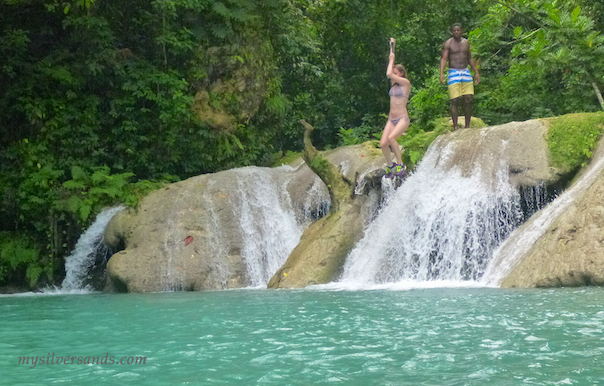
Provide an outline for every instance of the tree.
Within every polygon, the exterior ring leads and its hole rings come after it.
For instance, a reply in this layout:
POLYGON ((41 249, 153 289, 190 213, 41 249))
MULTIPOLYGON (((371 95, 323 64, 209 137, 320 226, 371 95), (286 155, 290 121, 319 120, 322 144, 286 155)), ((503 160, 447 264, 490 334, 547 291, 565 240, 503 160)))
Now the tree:
POLYGON ((505 121, 513 119, 524 119, 582 111, 595 111, 598 105, 598 84, 603 77, 604 40, 595 29, 595 24, 589 16, 583 15, 580 7, 564 3, 560 7, 548 1, 519 1, 496 1, 480 24, 471 34, 485 74, 485 85, 490 89, 481 101, 482 110, 491 112, 490 121, 505 121), (595 94, 588 90, 595 89, 595 94))

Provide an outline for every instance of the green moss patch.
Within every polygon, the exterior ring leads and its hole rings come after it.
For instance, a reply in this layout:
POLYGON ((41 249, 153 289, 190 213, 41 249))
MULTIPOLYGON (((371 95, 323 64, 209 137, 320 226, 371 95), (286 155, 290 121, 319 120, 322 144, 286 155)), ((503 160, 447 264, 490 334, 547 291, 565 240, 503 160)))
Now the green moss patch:
POLYGON ((319 154, 315 157, 312 160, 310 167, 317 175, 331 175, 331 174, 333 167, 331 163, 329 161, 319 154))
POLYGON ((571 114, 543 120, 549 125, 547 141, 550 152, 550 164, 555 167, 566 169, 570 171, 585 165, 588 159, 592 157, 592 152, 602 135, 604 128, 604 114, 600 112, 596 113, 589 113, 571 114))

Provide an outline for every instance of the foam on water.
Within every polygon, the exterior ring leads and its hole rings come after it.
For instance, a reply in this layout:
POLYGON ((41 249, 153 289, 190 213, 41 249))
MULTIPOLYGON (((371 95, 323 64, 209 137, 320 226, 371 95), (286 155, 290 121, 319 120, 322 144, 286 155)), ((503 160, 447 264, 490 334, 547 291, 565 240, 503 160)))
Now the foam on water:
POLYGON ((284 385, 318 385, 330 379, 348 385, 523 385, 549 385, 564 382, 576 385, 601 384, 604 350, 600 339, 604 325, 601 303, 604 288, 590 288, 523 291, 479 288, 421 289, 410 291, 332 291, 310 290, 274 291, 209 291, 202 294, 186 292, 119 296, 96 294, 66 298, 59 296, 0 297, 0 357, 3 385, 39 385, 42 373, 46 384, 76 384, 80 386, 118 385, 183 385, 200 384, 255 385, 263 382, 284 385), (20 357, 51 357, 56 356, 146 357, 144 365, 74 364, 20 363, 20 357))
POLYGON ((382 290, 403 291, 419 289, 450 288, 483 288, 488 287, 484 283, 477 281, 464 281, 442 280, 421 281, 413 280, 401 280, 396 282, 377 284, 366 284, 352 281, 334 282, 326 284, 309 286, 305 288, 312 290, 342 290, 347 291, 370 290, 382 290))

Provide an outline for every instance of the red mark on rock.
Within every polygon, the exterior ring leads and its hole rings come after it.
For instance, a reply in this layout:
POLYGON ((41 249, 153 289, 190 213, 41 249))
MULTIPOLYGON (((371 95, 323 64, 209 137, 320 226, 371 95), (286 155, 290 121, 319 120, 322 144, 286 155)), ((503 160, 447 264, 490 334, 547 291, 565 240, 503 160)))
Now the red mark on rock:
POLYGON ((185 239, 185 246, 186 246, 193 242, 194 240, 195 239, 191 236, 187 236, 185 239))

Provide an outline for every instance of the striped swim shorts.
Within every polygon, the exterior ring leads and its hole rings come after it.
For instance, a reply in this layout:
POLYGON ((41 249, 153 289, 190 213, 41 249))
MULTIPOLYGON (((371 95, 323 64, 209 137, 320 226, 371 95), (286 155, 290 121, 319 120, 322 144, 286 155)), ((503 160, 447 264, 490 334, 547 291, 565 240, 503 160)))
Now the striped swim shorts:
POLYGON ((448 76, 448 87, 451 100, 459 97, 463 95, 473 95, 474 93, 473 80, 471 75, 469 69, 454 69, 450 68, 448 76))

